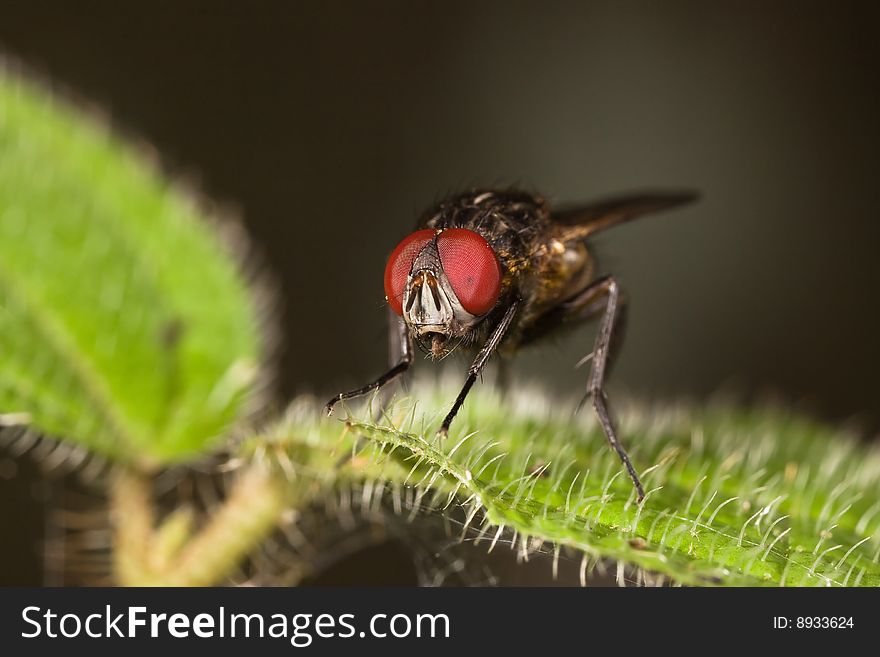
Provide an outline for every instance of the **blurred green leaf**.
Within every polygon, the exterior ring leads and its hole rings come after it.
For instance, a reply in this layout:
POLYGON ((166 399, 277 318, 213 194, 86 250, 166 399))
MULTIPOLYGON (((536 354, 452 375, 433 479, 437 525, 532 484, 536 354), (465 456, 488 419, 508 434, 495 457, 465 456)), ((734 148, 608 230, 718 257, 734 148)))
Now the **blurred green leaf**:
POLYGON ((0 414, 23 414, 37 430, 84 446, 112 458, 144 465, 181 460, 201 452, 241 413, 248 394, 253 388, 260 355, 259 327, 254 304, 232 258, 209 225, 203 221, 196 203, 160 177, 151 166, 94 119, 53 98, 49 93, 0 68, 0 414))

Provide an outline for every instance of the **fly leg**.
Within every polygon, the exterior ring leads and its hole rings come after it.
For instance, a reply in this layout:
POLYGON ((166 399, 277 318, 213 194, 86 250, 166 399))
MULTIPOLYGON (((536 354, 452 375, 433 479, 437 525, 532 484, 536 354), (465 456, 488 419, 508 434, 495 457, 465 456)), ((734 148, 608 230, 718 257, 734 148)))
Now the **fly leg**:
MULTIPOLYGON (((383 386, 406 372, 412 364, 413 358, 413 348, 412 341, 405 323, 401 318, 389 311, 389 357, 391 364, 390 369, 375 380, 360 388, 338 394, 326 404, 325 409, 328 416, 332 413, 333 408, 338 402, 362 396, 383 386)), ((387 397, 380 402, 380 414, 387 402, 387 397)))
POLYGON ((470 390, 491 356, 495 352, 510 326, 519 306, 518 299, 511 304, 474 360, 468 372, 468 376, 451 409, 443 421, 438 433, 441 438, 446 437, 452 422, 462 405, 470 390))
POLYGON ((613 276, 606 276, 592 283, 574 298, 564 304, 565 310, 578 315, 588 315, 599 310, 603 304, 604 308, 593 350, 590 374, 588 380, 586 396, 590 398, 594 410, 609 443, 616 452, 627 471, 636 489, 639 503, 644 499, 644 489, 625 449, 618 439, 610 411, 605 390, 605 380, 611 357, 620 343, 620 332, 622 312, 625 308, 620 297, 619 285, 613 276))

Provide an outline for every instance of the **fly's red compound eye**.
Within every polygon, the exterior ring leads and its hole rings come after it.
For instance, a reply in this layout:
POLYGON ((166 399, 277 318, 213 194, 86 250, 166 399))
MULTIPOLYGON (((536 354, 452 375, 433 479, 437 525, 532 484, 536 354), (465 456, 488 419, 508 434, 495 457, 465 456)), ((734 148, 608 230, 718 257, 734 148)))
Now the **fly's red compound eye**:
POLYGON ((438 248, 444 271, 461 305, 472 315, 482 315, 492 309, 499 296, 501 284, 501 269, 495 252, 484 238, 476 232, 460 228, 444 230, 438 237, 438 248))
POLYGON ((403 314, 402 305, 404 290, 413 262, 423 248, 435 235, 435 231, 431 229, 423 229, 410 234, 401 241, 392 252, 387 262, 384 277, 384 283, 385 295, 392 310, 399 315, 403 314))

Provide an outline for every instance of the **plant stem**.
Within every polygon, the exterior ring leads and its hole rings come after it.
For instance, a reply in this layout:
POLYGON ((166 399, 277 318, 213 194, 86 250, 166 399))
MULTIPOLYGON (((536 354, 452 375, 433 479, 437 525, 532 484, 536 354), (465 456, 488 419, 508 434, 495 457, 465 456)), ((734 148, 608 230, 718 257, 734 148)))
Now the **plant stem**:
POLYGON ((149 557, 155 518, 155 510, 151 497, 150 479, 142 472, 121 467, 116 473, 111 484, 111 518, 115 528, 114 539, 114 569, 116 580, 120 585, 135 586, 149 584, 150 569, 146 567, 149 557))
POLYGON ((244 556, 260 543, 265 536, 277 525, 281 514, 286 507, 284 494, 280 482, 262 469, 252 468, 244 471, 235 484, 228 498, 206 525, 182 550, 179 557, 163 575, 163 586, 207 586, 215 584, 227 576, 244 556))
POLYGON ((223 581, 247 553, 257 546, 277 524, 288 503, 282 482, 262 468, 253 467, 241 472, 228 497, 196 535, 182 544, 175 554, 163 555, 162 559, 153 558, 163 539, 155 529, 155 510, 152 502, 149 477, 143 473, 131 470, 120 470, 114 479, 111 490, 111 505, 115 530, 114 569, 117 583, 124 586, 209 586, 223 581))

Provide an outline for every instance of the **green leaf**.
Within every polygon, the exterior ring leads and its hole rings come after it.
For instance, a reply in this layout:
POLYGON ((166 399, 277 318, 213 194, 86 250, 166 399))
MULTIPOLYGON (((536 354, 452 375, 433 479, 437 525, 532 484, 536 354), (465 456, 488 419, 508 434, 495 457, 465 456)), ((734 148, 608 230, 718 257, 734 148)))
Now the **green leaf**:
POLYGON ((144 465, 178 461, 202 452, 240 413, 254 382, 260 355, 259 327, 254 305, 232 259, 193 201, 159 176, 135 150, 123 144, 100 123, 0 68, 0 413, 28 418, 36 430, 82 445, 114 459, 144 465))
POLYGON ((281 428, 242 445, 243 454, 288 462, 281 471, 296 472, 300 480, 311 475, 328 485, 331 463, 340 461, 358 434, 369 437, 377 447, 362 454, 336 473, 337 483, 359 479, 371 489, 407 485, 430 491, 442 509, 450 496, 466 508, 473 537, 488 547, 501 537, 523 552, 555 551, 565 546, 584 552, 590 559, 611 559, 688 584, 803 586, 880 586, 880 497, 880 453, 820 424, 779 409, 739 410, 726 406, 698 410, 686 407, 620 408, 622 435, 649 494, 641 505, 636 505, 633 487, 589 411, 573 417, 573 406, 550 401, 536 390, 518 390, 503 398, 486 385, 472 391, 447 440, 439 441, 434 433, 456 392, 455 386, 418 385, 412 390, 417 403, 399 402, 384 421, 349 420, 347 432, 302 401, 281 428))

